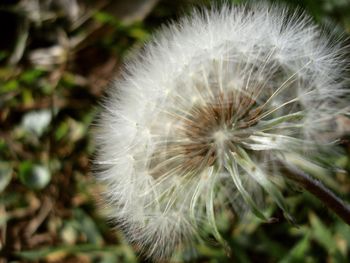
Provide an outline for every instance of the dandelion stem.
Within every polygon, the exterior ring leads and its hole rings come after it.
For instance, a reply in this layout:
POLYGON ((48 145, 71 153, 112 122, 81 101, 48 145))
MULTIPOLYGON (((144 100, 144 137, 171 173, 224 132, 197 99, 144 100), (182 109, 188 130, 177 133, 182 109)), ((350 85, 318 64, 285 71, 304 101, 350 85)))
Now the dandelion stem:
POLYGON ((321 201, 331 210, 336 214, 345 222, 350 226, 350 205, 346 203, 338 197, 330 190, 319 181, 314 179, 306 173, 300 169, 294 166, 289 165, 284 162, 284 166, 287 170, 285 174, 286 177, 299 185, 319 199, 321 201))

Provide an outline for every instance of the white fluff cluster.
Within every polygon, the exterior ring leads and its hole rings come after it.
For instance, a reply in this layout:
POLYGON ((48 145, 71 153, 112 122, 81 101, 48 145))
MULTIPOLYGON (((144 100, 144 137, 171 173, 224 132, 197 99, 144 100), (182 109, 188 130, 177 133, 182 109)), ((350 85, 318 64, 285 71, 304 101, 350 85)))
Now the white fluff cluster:
POLYGON ((216 227, 214 210, 229 201, 239 215, 238 199, 243 200, 259 218, 266 218, 256 204, 249 186, 257 185, 266 191, 279 206, 285 211, 282 195, 272 180, 282 176, 279 163, 304 158, 320 144, 328 141, 321 135, 332 131, 328 121, 338 113, 341 98, 345 92, 343 76, 346 63, 339 44, 327 38, 308 16, 276 6, 259 5, 250 7, 228 7, 194 12, 192 16, 171 25, 159 32, 138 57, 127 63, 121 79, 113 83, 105 102, 96 137, 98 147, 97 176, 106 186, 106 197, 111 213, 111 218, 115 220, 132 243, 136 244, 148 255, 156 259, 168 257, 178 245, 193 240, 205 219, 212 227, 214 236, 220 241, 220 236, 216 227))

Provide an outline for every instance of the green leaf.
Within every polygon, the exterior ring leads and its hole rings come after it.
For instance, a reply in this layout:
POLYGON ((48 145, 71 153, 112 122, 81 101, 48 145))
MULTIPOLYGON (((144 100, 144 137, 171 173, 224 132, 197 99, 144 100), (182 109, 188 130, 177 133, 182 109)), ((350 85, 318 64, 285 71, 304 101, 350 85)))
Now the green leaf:
POLYGON ((333 237, 331 232, 319 219, 314 213, 309 213, 309 218, 311 223, 312 233, 313 238, 328 251, 332 253, 336 251, 337 250, 336 243, 333 237))
POLYGON ((305 257, 305 255, 309 250, 311 245, 310 242, 310 233, 308 233, 289 251, 290 252, 284 256, 279 262, 280 263, 293 263, 302 262, 305 257))
POLYGON ((51 179, 51 174, 49 170, 46 166, 38 165, 32 163, 28 161, 27 161, 20 163, 19 170, 19 178, 22 183, 26 186, 31 189, 39 190, 44 188, 47 186, 51 179))
POLYGON ((0 85, 0 94, 10 92, 15 90, 18 89, 19 85, 17 80, 11 80, 9 81, 4 84, 0 85))
POLYGON ((20 77, 20 80, 26 84, 32 84, 37 81, 39 77, 43 75, 44 71, 37 69, 31 69, 33 70, 28 70, 22 73, 20 77))
POLYGON ((113 26, 118 27, 120 24, 119 20, 114 16, 106 12, 104 12, 98 11, 100 12, 96 12, 93 16, 96 21, 104 24, 108 24, 113 26))
POLYGON ((0 162, 0 193, 5 189, 10 182, 12 177, 13 170, 9 163, 5 162, 0 162))
POLYGON ((19 257, 23 259, 35 261, 33 260, 40 260, 51 257, 55 258, 57 254, 59 258, 64 258, 65 256, 72 255, 80 253, 88 254, 99 253, 106 253, 106 252, 121 256, 128 260, 123 262, 136 262, 136 259, 130 247, 124 246, 123 245, 119 246, 102 246, 91 244, 81 244, 73 246, 71 245, 68 246, 66 245, 54 247, 47 247, 39 249, 17 252, 14 253, 19 257))
POLYGON ((104 242, 102 236, 95 223, 91 217, 82 210, 80 209, 75 209, 73 212, 74 217, 77 221, 79 226, 80 231, 84 233, 86 235, 88 242, 96 245, 100 245, 104 242))
POLYGON ((100 249, 102 248, 92 244, 80 244, 82 245, 68 246, 46 247, 47 248, 38 249, 30 251, 27 251, 17 252, 16 255, 24 259, 31 260, 36 260, 43 259, 47 257, 52 256, 55 254, 61 254, 62 256, 72 254, 84 252, 90 252, 98 250, 102 250, 100 249))
POLYGON ((58 142, 60 140, 68 134, 69 130, 69 126, 67 122, 62 122, 56 130, 55 133, 55 138, 58 142))
POLYGON ((7 51, 1 50, 0 51, 0 61, 3 60, 8 57, 9 53, 7 51))
POLYGON ((349 248, 350 250, 350 227, 349 227, 342 222, 339 222, 336 226, 336 230, 337 230, 336 232, 338 233, 345 239, 347 244, 347 248, 349 248))

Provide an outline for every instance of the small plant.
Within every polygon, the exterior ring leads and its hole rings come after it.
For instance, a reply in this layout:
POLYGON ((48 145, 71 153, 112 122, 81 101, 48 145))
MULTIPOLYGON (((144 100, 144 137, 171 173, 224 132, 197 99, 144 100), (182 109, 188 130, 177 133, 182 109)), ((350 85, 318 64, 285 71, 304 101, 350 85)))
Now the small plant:
POLYGON ((196 11, 193 15, 170 25, 159 32, 137 57, 127 62, 122 77, 113 83, 106 98, 96 133, 98 152, 96 160, 97 178, 106 185, 105 198, 112 218, 125 233, 128 239, 149 256, 158 259, 168 258, 179 244, 187 244, 197 237, 204 222, 208 222, 216 239, 224 244, 216 225, 215 211, 229 202, 237 214, 243 214, 242 203, 248 206, 254 214, 263 220, 270 220, 258 204, 262 201, 254 197, 256 192, 263 188, 283 211, 287 219, 292 220, 278 185, 281 179, 288 178, 314 194, 349 223, 349 209, 343 202, 305 172, 303 164, 308 163, 320 169, 322 153, 335 148, 332 120, 345 112, 345 75, 347 66, 341 41, 327 38, 308 16, 300 12, 291 12, 284 7, 257 5, 196 11))

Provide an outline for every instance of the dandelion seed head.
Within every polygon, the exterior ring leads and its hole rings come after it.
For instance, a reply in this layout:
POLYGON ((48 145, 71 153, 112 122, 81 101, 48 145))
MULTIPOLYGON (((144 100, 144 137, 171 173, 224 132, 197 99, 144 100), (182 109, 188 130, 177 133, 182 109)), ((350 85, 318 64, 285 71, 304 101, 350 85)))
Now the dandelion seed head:
POLYGON ((254 214, 265 220, 264 214, 258 207, 251 189, 259 187, 269 194, 281 209, 286 212, 283 197, 271 178, 281 176, 278 165, 278 161, 287 161, 286 156, 307 157, 307 153, 328 140, 322 135, 331 129, 328 121, 341 111, 342 97, 346 93, 344 75, 346 62, 340 45, 332 43, 312 21, 308 16, 299 12, 292 12, 285 8, 262 4, 248 7, 223 7, 219 9, 196 11, 191 15, 162 29, 136 58, 126 63, 122 77, 115 81, 109 90, 99 122, 96 138, 98 153, 96 160, 97 176, 106 186, 105 194, 111 217, 125 233, 129 240, 149 256, 157 259, 168 258, 175 248, 191 242, 200 230, 203 221, 209 222, 217 239, 221 239, 216 226, 214 209, 228 200, 237 214, 241 212, 237 199, 243 200, 254 214))

